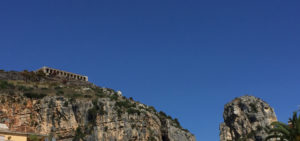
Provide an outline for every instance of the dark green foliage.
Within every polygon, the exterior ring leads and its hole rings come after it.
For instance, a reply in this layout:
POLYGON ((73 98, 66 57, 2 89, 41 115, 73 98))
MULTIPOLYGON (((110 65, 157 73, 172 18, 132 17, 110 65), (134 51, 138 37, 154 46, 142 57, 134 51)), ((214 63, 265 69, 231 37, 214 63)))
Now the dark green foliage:
POLYGON ((111 95, 110 98, 111 100, 116 101, 118 99, 118 95, 115 93, 111 95))
POLYGON ((46 75, 43 71, 39 70, 41 71, 36 72, 36 76, 40 78, 47 76, 46 75))
POLYGON ((141 112, 138 110, 134 108, 129 108, 128 110, 127 108, 127 113, 130 114, 136 114, 140 115, 141 112))
POLYGON ((57 90, 61 90, 62 88, 59 86, 57 86, 53 89, 57 90))
POLYGON ((155 137, 154 136, 154 131, 149 128, 146 129, 149 130, 150 134, 149 132, 150 136, 147 140, 148 141, 157 141, 155 137))
POLYGON ((89 122, 94 123, 92 124, 96 123, 97 114, 97 110, 94 108, 92 108, 88 110, 88 116, 87 114, 88 118, 87 116, 89 122))
POLYGON ((23 94, 25 95, 24 96, 31 99, 41 99, 47 95, 45 94, 40 94, 28 92, 23 94))
POLYGON ((70 98, 76 100, 74 99, 79 98, 83 96, 84 95, 76 93, 74 94, 67 94, 66 96, 70 98))
POLYGON ((167 115, 162 111, 160 111, 159 114, 160 116, 167 117, 167 115))
POLYGON ((26 70, 25 70, 22 72, 21 73, 24 77, 25 81, 38 81, 42 79, 44 76, 45 78, 45 75, 41 73, 44 73, 42 72, 37 72, 37 73, 32 71, 30 72, 26 70))
POLYGON ((95 94, 96 96, 102 98, 107 96, 103 93, 97 93, 95 94))
POLYGON ((157 112, 155 108, 152 106, 151 105, 148 109, 148 110, 156 113, 157 112))
POLYGON ((187 129, 183 129, 185 128, 181 129, 184 130, 186 132, 191 132, 187 129))
POLYGON ((85 135, 81 128, 82 127, 77 127, 76 132, 75 130, 75 135, 73 139, 73 141, 77 141, 84 140, 85 135))
POLYGON ((148 141, 158 141, 154 138, 156 137, 150 136, 148 139, 148 141))
POLYGON ((116 111, 117 111, 117 114, 119 118, 120 118, 123 112, 122 110, 118 108, 116 111))
POLYGON ((96 124, 97 115, 100 114, 98 115, 102 115, 106 114, 106 110, 105 112, 103 107, 105 106, 101 103, 99 103, 95 100, 93 100, 93 108, 89 109, 88 112, 88 116, 87 114, 88 121, 94 125, 96 124))
POLYGON ((92 95, 84 95, 84 98, 92 98, 92 95))
POLYGON ((32 91, 34 89, 32 87, 28 87, 21 85, 19 86, 17 86, 19 91, 32 91))
POLYGON ((263 127, 258 125, 257 128, 256 126, 257 131, 262 131, 263 129, 263 127))
POLYGON ((1 100, 2 105, 3 104, 5 103, 5 99, 3 97, 1 100))
POLYGON ((98 97, 103 98, 103 97, 107 97, 108 96, 104 93, 103 88, 97 87, 92 89, 95 91, 95 95, 98 97))
POLYGON ((110 94, 114 93, 112 94, 116 94, 115 90, 114 90, 110 88, 106 88, 106 89, 110 94))
POLYGON ((182 128, 177 118, 174 119, 174 123, 175 123, 177 127, 182 128))
POLYGON ((299 141, 300 139, 300 115, 298 116, 297 117, 297 112, 294 112, 293 115, 293 117, 289 119, 289 125, 284 124, 286 123, 278 122, 273 122, 271 125, 274 127, 270 129, 269 129, 268 133, 269 135, 266 139, 266 141, 269 140, 276 138, 281 140, 284 141, 299 141))
POLYGON ((0 89, 14 89, 15 87, 13 84, 9 83, 6 81, 0 80, 0 89))
POLYGON ((64 94, 64 91, 62 90, 57 90, 56 94, 59 96, 64 94))
POLYGON ((122 107, 127 109, 128 108, 135 106, 133 104, 132 105, 130 101, 126 100, 123 101, 118 101, 114 104, 118 107, 121 107, 122 109, 122 107))
POLYGON ((133 101, 133 98, 131 97, 128 98, 132 101, 133 101))
POLYGON ((68 101, 65 101, 64 103, 64 107, 68 107, 68 101))
POLYGON ((41 139, 36 135, 29 135, 29 137, 30 141, 39 141, 41 139))
POLYGON ((248 104, 250 105, 252 112, 257 113, 258 111, 256 105, 253 103, 248 104))
POLYGON ((48 90, 48 88, 41 88, 41 90, 48 90))
POLYGON ((115 110, 117 111, 118 117, 121 117, 122 113, 126 111, 129 114, 135 114, 135 113, 139 114, 141 113, 140 110, 136 109, 136 103, 133 103, 126 99, 122 101, 117 101, 115 104, 115 110))
POLYGON ((108 129, 108 127, 106 125, 104 128, 105 133, 108 129))
POLYGON ((49 103, 48 107, 51 108, 56 106, 56 104, 52 98, 49 103))

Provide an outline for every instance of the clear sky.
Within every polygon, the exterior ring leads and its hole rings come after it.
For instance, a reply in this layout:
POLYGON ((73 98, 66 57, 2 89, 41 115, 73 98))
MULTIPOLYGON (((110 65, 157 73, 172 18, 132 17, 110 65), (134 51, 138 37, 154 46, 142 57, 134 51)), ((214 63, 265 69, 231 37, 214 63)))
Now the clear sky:
POLYGON ((177 117, 183 126, 195 134, 198 140, 211 141, 219 141, 219 123, 223 120, 222 115, 224 104, 239 96, 250 94, 261 98, 269 103, 274 108, 279 120, 287 122, 293 111, 297 110, 300 103, 300 47, 300 16, 299 0, 185 0, 179 1, 171 0, 44 0, 0 0, 0 68, 7 70, 34 70, 44 65, 90 76, 89 80, 97 85, 121 90, 126 97, 132 97, 136 100, 164 111, 173 117, 177 117))

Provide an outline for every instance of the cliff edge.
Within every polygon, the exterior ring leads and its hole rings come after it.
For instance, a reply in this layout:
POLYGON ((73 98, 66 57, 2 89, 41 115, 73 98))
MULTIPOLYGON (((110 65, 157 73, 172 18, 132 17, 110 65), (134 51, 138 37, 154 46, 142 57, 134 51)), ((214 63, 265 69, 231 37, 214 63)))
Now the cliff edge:
POLYGON ((10 72, 0 71, 0 122, 8 125, 9 129, 13 131, 28 132, 48 135, 60 141, 117 141, 196 141, 195 137, 187 130, 182 128, 177 119, 174 119, 163 112, 157 112, 154 107, 143 104, 132 99, 124 97, 121 93, 108 88, 102 88, 88 82, 70 81, 47 77, 42 74, 27 71, 21 72, 10 72))

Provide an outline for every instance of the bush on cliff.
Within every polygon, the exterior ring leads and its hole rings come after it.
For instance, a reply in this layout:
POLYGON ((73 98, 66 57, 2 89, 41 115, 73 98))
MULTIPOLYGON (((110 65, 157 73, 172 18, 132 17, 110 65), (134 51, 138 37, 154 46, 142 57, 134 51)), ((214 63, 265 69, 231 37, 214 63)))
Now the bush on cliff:
POLYGON ((29 93, 24 93, 24 96, 31 99, 41 99, 47 95, 45 94, 40 94, 28 92, 29 93))
POLYGON ((13 84, 9 83, 6 81, 1 80, 0 83, 0 89, 14 89, 15 87, 13 84))

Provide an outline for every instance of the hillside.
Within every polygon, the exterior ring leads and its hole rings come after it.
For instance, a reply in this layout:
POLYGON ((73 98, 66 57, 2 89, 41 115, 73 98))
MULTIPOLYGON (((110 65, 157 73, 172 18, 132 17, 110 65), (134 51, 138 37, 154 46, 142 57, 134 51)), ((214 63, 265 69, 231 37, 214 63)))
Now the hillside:
POLYGON ((25 71, 21 72, 10 71, 8 72, 0 70, 0 119, 1 123, 5 123, 13 131, 29 132, 49 135, 54 137, 58 140, 65 141, 77 140, 96 141, 195 141, 195 137, 187 130, 182 128, 177 119, 174 119, 163 112, 157 112, 154 107, 143 104, 132 99, 122 96, 121 92, 117 92, 112 89, 99 87, 89 82, 69 80, 55 77, 49 77, 39 72, 38 73, 25 71))

